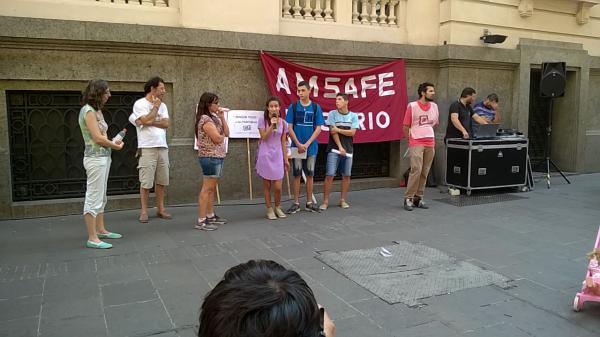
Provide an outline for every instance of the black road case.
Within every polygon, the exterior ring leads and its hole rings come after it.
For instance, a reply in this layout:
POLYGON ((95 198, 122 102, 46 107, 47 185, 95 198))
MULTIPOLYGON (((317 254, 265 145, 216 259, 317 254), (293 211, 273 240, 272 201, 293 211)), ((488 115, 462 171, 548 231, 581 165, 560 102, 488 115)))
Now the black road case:
POLYGON ((519 137, 507 137, 481 140, 473 139, 462 139, 456 138, 447 140, 446 153, 447 163, 445 181, 448 186, 466 189, 468 195, 475 189, 526 186, 528 139, 519 137))

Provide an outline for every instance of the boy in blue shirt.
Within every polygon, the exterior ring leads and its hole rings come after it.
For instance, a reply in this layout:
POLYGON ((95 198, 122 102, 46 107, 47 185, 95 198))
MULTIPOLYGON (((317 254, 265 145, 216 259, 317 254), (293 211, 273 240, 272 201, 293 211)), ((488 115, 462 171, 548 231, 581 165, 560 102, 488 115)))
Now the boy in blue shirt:
POLYGON ((327 148, 327 154, 326 177, 324 187, 324 198, 319 210, 326 210, 329 202, 329 194, 333 180, 339 168, 342 178, 340 201, 340 207, 346 209, 350 207, 346 200, 346 198, 349 188, 352 164, 353 148, 353 138, 359 126, 359 122, 357 114, 348 110, 348 95, 344 93, 338 93, 336 96, 336 110, 332 110, 328 116, 327 123, 330 131, 329 140, 327 148))
POLYGON ((321 131, 321 127, 324 123, 322 110, 320 106, 310 100, 310 88, 307 82, 302 81, 298 83, 297 93, 300 101, 293 102, 288 108, 286 115, 286 121, 292 127, 289 127, 289 134, 292 140, 292 147, 296 147, 298 154, 307 153, 306 159, 292 158, 292 164, 294 180, 293 181, 294 202, 291 207, 287 210, 288 215, 300 211, 299 201, 300 189, 300 181, 303 170, 306 177, 307 202, 304 210, 312 212, 319 212, 318 207, 312 203, 314 170, 318 147, 317 138, 321 131))

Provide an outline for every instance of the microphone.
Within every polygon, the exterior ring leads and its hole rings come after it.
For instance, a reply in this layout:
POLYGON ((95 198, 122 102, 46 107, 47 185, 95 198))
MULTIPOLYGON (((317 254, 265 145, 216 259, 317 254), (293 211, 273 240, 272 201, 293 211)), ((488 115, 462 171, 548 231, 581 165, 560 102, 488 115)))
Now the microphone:
MULTIPOLYGON (((277 130, 277 124, 279 123, 276 122, 271 124, 273 125, 273 130, 277 130)), ((277 116, 273 116, 270 118, 272 118, 277 116)))

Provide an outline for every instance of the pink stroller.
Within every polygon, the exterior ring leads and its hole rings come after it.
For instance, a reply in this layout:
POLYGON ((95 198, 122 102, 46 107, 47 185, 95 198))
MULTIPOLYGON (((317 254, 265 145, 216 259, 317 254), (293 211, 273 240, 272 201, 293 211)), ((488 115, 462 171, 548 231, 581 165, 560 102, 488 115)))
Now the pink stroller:
MULTIPOLYGON (((586 272, 583 284, 582 286, 582 290, 576 294, 573 303, 573 311, 580 311, 582 308, 585 302, 591 301, 596 302, 600 302, 600 296, 600 292, 596 292, 596 294, 589 288, 585 285, 588 278, 597 279, 600 271, 600 267, 597 259, 591 259, 586 272)), ((594 250, 600 249, 599 242, 600 244, 600 228, 599 228, 594 248, 594 250)))

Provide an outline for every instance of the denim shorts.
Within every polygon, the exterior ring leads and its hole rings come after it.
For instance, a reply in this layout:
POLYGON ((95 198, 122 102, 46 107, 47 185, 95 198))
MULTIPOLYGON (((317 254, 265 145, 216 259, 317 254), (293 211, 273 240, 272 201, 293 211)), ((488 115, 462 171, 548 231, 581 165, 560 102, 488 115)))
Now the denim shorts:
POLYGON ((328 176, 335 176, 338 170, 338 168, 342 176, 351 176, 352 161, 351 157, 342 156, 338 154, 330 151, 327 155, 326 174, 328 176))
POLYGON ((201 168, 203 172, 204 177, 213 178, 220 178, 222 175, 223 166, 224 162, 224 158, 208 157, 198 157, 198 161, 201 168))
POLYGON ((314 172, 316 159, 316 155, 312 155, 314 156, 309 156, 305 159, 295 158, 294 157, 292 162, 293 166, 293 177, 301 176, 303 170, 307 177, 314 177, 314 172))

